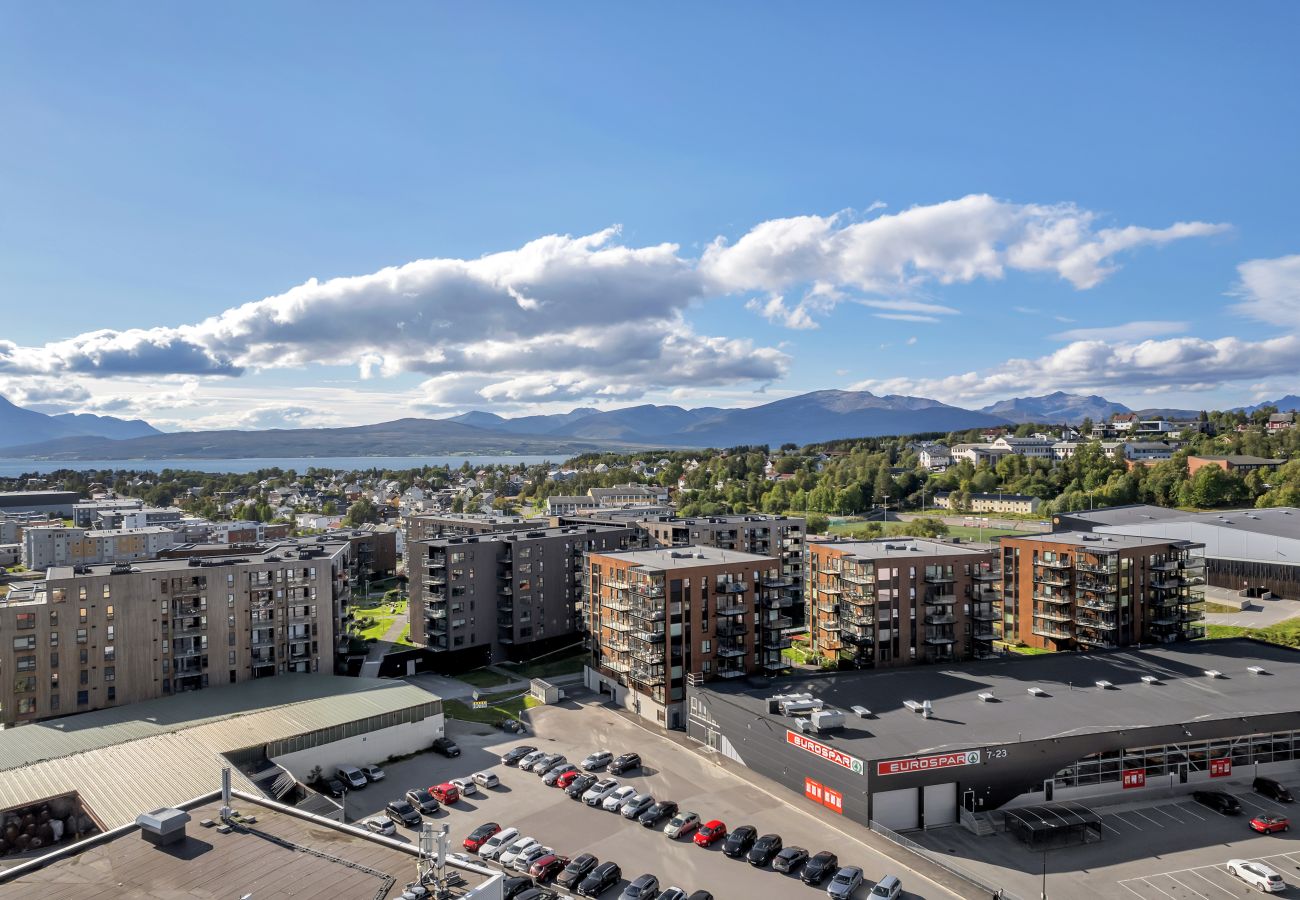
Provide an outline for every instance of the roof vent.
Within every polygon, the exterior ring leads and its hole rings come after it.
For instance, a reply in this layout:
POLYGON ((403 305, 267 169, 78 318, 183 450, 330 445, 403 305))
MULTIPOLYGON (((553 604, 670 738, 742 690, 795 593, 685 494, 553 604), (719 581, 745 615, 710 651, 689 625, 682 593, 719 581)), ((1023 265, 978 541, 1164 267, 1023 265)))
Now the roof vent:
POLYGON ((1247 671, 1253 675, 1264 675, 1269 673, 1261 666, 1251 666, 1247 667, 1247 671))
POLYGON ((1113 686, 1112 682, 1105 680, 1097 680, 1095 683, 1096 686, 1102 690, 1110 690, 1113 686))
POLYGON ((871 718, 872 714, 870 710, 860 705, 855 705, 851 707, 851 711, 862 718, 871 718))
POLYGON ((1159 678, 1153 675, 1145 675, 1141 677, 1141 681, 1144 683, 1153 685, 1161 683, 1159 678))
POLYGON ((1035 686, 1027 689, 1027 692, 1032 695, 1037 697, 1042 696, 1046 696, 1046 691, 1040 687, 1035 686))
POLYGON ((904 707, 915 713, 922 712, 924 707, 921 702, 913 700, 906 700, 904 703, 904 707))
POLYGON ((994 694, 991 690, 986 692, 981 692, 977 694, 978 699, 983 702, 990 702, 996 699, 994 694))
POLYGON ((1209 678, 1213 679, 1222 678, 1223 674, 1219 670, 1213 669, 1204 670, 1204 675, 1209 678))
POLYGON ((163 808, 139 815, 136 820, 144 840, 156 846, 166 846, 182 842, 186 836, 186 824, 191 818, 187 812, 172 808, 163 808))

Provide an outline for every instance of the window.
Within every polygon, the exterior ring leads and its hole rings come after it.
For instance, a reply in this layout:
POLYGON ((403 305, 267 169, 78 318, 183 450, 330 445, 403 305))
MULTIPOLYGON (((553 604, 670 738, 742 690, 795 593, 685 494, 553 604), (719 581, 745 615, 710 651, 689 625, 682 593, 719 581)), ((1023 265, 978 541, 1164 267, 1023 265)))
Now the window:
POLYGON ((56 692, 50 696, 49 707, 51 711, 56 711, 60 709, 60 697, 56 692))
POLYGON ((76 640, 78 644, 83 644, 87 643, 88 637, 88 630, 84 628, 78 628, 76 635, 76 640))
POLYGON ((114 617, 114 606, 110 604, 106 606, 106 610, 105 614, 107 619, 112 620, 114 617))
POLYGON ((33 629, 36 625, 36 617, 35 613, 20 613, 16 616, 15 627, 20 630, 33 629))
POLYGON ((36 667, 36 656, 34 655, 24 655, 17 657, 16 669, 20 672, 26 672, 35 671, 36 667))
POLYGON ((82 690, 77 692, 77 704, 80 706, 88 705, 89 701, 88 696, 88 691, 82 690))
POLYGON ((84 648, 79 651, 79 664, 84 666, 89 664, 89 653, 87 649, 84 648))
POLYGON ((79 672, 79 684, 84 686, 89 684, 89 670, 85 669, 81 669, 79 672))
POLYGON ((103 589, 102 593, 103 599, 107 600, 111 598, 111 586, 107 583, 103 585, 103 589))
POLYGON ((108 624, 106 632, 106 640, 110 642, 115 639, 115 626, 108 624))
POLYGON ((105 666, 103 677, 105 682, 111 682, 115 681, 115 666, 105 666))
POLYGON ((711 641, 706 639, 706 640, 701 641, 701 654, 709 654, 711 651, 711 641))
POLYGON ((21 715, 34 713, 36 710, 36 702, 34 698, 20 698, 18 702, 18 713, 21 715))
POLYGON ((104 661, 111 661, 115 660, 115 649, 113 645, 106 645, 104 648, 104 661))
POLYGON ((115 686, 109 686, 107 689, 107 700, 111 702, 116 700, 116 690, 115 686))
POLYGON ((35 648, 36 639, 34 635, 27 635, 25 636, 15 636, 13 639, 13 650, 30 650, 35 648))
MULTIPOLYGON (((59 664, 59 656, 56 650, 50 653, 50 664, 51 668, 57 668, 59 664)), ((54 677, 57 679, 57 673, 54 677)))
POLYGON ((31 693, 35 691, 36 687, 36 676, 22 676, 15 678, 14 693, 31 693))
POLYGON ((51 632, 50 634, 49 643, 52 648, 59 647, 59 632, 51 632))
POLYGON ((49 614, 50 622, 50 627, 57 627, 58 623, 58 610, 51 610, 49 614))
POLYGON ((82 606, 79 610, 79 623, 84 624, 87 622, 87 608, 82 606))

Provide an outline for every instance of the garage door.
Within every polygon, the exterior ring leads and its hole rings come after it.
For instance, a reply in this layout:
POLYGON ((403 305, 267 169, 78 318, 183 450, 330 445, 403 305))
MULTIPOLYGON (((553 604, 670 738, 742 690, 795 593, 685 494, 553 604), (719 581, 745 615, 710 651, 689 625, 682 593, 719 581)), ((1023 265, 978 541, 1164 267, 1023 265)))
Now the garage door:
POLYGON ((958 821, 957 802, 957 783, 954 782, 936 785, 928 785, 923 788, 924 796, 924 824, 926 828, 954 824, 958 821))
POLYGON ((872 798, 872 819, 895 831, 899 831, 919 828, 919 788, 905 789, 875 793, 872 798))

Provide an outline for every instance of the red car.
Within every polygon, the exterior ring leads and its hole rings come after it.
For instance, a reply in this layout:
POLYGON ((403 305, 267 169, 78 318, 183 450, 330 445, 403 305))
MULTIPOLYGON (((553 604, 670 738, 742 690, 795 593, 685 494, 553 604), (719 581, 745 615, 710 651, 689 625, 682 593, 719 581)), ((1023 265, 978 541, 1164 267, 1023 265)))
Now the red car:
POLYGON ((1268 814, 1254 816, 1250 821, 1250 827, 1257 832, 1267 834, 1289 831, 1289 819, 1284 816, 1268 814))
POLYGON ((553 878, 565 869, 570 862, 569 858, 550 853, 539 858, 530 866, 528 874, 540 882, 553 878))
POLYGON ((486 841, 501 830, 500 824, 489 822, 476 828, 463 842, 464 849, 477 853, 486 841))
POLYGON ((726 836, 727 830, 724 822, 714 819, 699 827, 693 838, 695 845, 703 847, 707 847, 726 836))
POLYGON ((562 774, 556 781, 555 787, 562 789, 566 789, 576 778, 583 774, 579 769, 562 774))
POLYGON ((443 783, 429 788, 430 793, 443 805, 449 805, 457 803, 460 798, 460 793, 458 788, 454 785, 450 783, 443 783))

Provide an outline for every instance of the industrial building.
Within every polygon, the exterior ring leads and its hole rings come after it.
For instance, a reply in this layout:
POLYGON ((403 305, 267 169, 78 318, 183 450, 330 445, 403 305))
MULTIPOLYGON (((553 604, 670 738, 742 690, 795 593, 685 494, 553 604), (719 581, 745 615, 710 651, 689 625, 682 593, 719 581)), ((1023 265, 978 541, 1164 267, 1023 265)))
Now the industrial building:
POLYGON ((0 514, 42 514, 57 518, 71 518, 74 513, 74 508, 81 499, 80 495, 75 491, 47 490, 32 490, 28 491, 0 492, 0 514))
POLYGON ((1243 638, 1091 653, 1066 653, 976 661, 958 668, 936 666, 797 677, 758 687, 741 680, 688 685, 687 731, 693 739, 805 797, 808 802, 863 823, 875 821, 896 831, 951 824, 968 815, 978 818, 991 810, 1122 794, 1135 800, 1248 780, 1258 774, 1290 779, 1300 774, 1300 652, 1243 638))
POLYGON ((1148 536, 1173 541, 1189 541, 1204 545, 1207 584, 1256 596, 1266 592, 1289 599, 1300 599, 1300 509, 1285 507, 1230 510, 1196 513, 1148 505, 1129 505, 1053 515, 1053 529, 1060 531, 1087 531, 1148 536))

